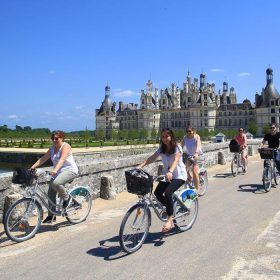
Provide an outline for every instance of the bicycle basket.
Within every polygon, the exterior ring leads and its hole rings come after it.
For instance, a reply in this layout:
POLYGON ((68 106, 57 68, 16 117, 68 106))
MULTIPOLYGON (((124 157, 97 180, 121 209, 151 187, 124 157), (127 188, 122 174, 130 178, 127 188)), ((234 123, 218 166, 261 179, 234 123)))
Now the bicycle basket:
POLYGON ((263 159, 273 159, 274 157, 274 149, 270 148, 262 148, 258 150, 260 154, 262 160, 263 159))
POLYGON ((144 195, 150 192, 152 188, 153 182, 153 177, 144 171, 140 169, 130 169, 132 170, 125 171, 125 174, 127 186, 127 192, 139 195, 144 195))
POLYGON ((240 151, 240 145, 236 144, 232 145, 234 144, 230 144, 229 146, 230 152, 235 153, 239 153, 240 151))
POLYGON ((13 173, 12 182, 16 184, 31 185, 33 182, 35 177, 34 173, 29 170, 22 168, 16 168, 14 172, 13 173))

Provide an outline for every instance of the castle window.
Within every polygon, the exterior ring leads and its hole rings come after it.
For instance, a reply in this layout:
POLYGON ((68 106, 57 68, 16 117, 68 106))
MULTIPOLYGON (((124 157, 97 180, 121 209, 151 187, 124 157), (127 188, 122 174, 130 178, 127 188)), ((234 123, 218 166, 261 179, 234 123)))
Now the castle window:
POLYGON ((275 113, 275 108, 271 108, 271 113, 275 113))
POLYGON ((273 99, 271 102, 271 106, 274 106, 275 105, 275 101, 273 99))

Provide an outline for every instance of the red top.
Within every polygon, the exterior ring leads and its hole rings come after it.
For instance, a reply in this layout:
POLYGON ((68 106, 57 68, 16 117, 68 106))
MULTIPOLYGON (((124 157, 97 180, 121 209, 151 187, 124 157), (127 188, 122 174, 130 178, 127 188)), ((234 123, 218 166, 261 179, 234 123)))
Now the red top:
POLYGON ((247 138, 245 134, 239 134, 235 136, 235 140, 237 141, 239 145, 244 147, 244 149, 247 145, 247 138))

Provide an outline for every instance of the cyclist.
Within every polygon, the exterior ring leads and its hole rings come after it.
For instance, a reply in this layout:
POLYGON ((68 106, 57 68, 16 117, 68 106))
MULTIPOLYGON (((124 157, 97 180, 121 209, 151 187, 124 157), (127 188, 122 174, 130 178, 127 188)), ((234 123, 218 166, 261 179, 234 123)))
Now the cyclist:
MULTIPOLYGON (((270 128, 271 129, 270 133, 265 134, 265 135, 260 146, 261 148, 266 142, 268 143, 268 147, 271 148, 275 149, 279 149, 279 144, 280 132, 277 132, 276 125, 275 123, 271 123, 270 128)), ((280 172, 280 162, 276 156, 275 160, 276 166, 278 171, 280 172)), ((264 163, 265 165, 265 160, 264 163)))
POLYGON ((247 160, 248 156, 247 153, 247 137, 245 133, 244 134, 244 130, 241 126, 238 131, 240 132, 234 137, 234 140, 240 145, 241 153, 241 159, 243 163, 243 172, 246 172, 247 170, 247 160))
MULTIPOLYGON (((51 158, 54 168, 50 173, 52 177, 49 187, 48 192, 48 197, 55 205, 56 201, 56 194, 63 198, 63 208, 66 209, 70 203, 71 197, 67 193, 64 184, 72 180, 77 176, 78 172, 78 168, 74 160, 72 153, 71 147, 68 143, 64 142, 65 136, 65 132, 58 130, 52 132, 51 137, 53 142, 53 146, 49 148, 47 152, 31 166, 31 169, 35 169, 40 166, 44 163, 51 158)), ((56 220, 56 218, 50 211, 43 222, 44 223, 50 223, 56 220)))
POLYGON ((279 144, 280 132, 277 132, 276 127, 276 126, 273 122, 270 126, 271 131, 270 132, 270 133, 265 134, 265 135, 262 141, 261 146, 263 146, 267 141, 269 149, 270 148, 279 148, 279 144))
MULTIPOLYGON (((182 144, 183 148, 185 147, 187 154, 193 156, 195 161, 194 164, 193 171, 193 175, 194 185, 197 191, 197 194, 200 195, 199 174, 199 168, 198 161, 202 159, 203 154, 201 146, 201 142, 200 137, 196 132, 195 128, 193 127, 188 127, 186 130, 186 134, 183 138, 183 142, 182 144)), ((186 168, 187 170, 192 163, 188 160, 187 160, 186 164, 186 168)), ((188 180, 191 180, 191 174, 188 174, 188 180)))
POLYGON ((154 193, 157 198, 166 208, 168 218, 162 229, 163 233, 169 231, 173 226, 173 220, 172 216, 174 211, 173 208, 173 201, 172 197, 173 193, 181 187, 185 183, 187 176, 185 166, 182 160, 182 155, 183 153, 181 145, 177 144, 172 130, 168 128, 162 129, 161 136, 160 145, 156 152, 138 166, 138 168, 142 168, 147 165, 155 161, 160 155, 163 163, 163 174, 165 174, 166 181, 164 182, 160 181, 154 193))

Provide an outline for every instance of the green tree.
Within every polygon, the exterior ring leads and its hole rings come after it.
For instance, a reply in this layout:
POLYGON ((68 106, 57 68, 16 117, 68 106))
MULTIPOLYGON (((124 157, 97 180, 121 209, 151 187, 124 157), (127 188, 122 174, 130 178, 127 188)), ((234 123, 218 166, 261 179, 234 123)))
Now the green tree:
POLYGON ((185 134, 185 131, 183 130, 175 130, 174 132, 176 140, 177 139, 182 140, 185 134))
POLYGON ((148 136, 148 132, 147 129, 143 128, 141 129, 140 130, 139 135, 141 139, 145 140, 145 138, 146 140, 148 136))
POLYGON ((85 140, 86 147, 88 147, 88 143, 90 138, 90 134, 87 128, 88 127, 86 127, 83 134, 84 142, 85 140))
POLYGON ((156 129, 154 127, 151 132, 151 139, 154 139, 152 140, 156 139, 158 133, 156 129))
POLYGON ((110 138, 114 140, 118 139, 119 131, 116 129, 112 129, 110 132, 110 138))
POLYGON ((270 133, 270 124, 265 124, 263 127, 263 131, 262 129, 263 133, 263 134, 267 134, 270 133))
POLYGON ((258 129, 257 123, 254 121, 249 121, 248 126, 248 130, 251 134, 255 135, 257 133, 258 129))
POLYGON ((100 128, 99 130, 98 128, 96 135, 98 140, 104 139, 105 135, 105 133, 104 129, 100 128))
POLYGON ((21 126, 17 125, 15 127, 16 131, 23 131, 23 128, 21 126))
POLYGON ((139 135, 138 136, 138 131, 136 129, 133 129, 129 130, 129 139, 134 139, 132 140, 138 139, 139 135))
POLYGON ((123 140, 128 139, 128 130, 126 129, 121 129, 119 132, 119 138, 123 140))

